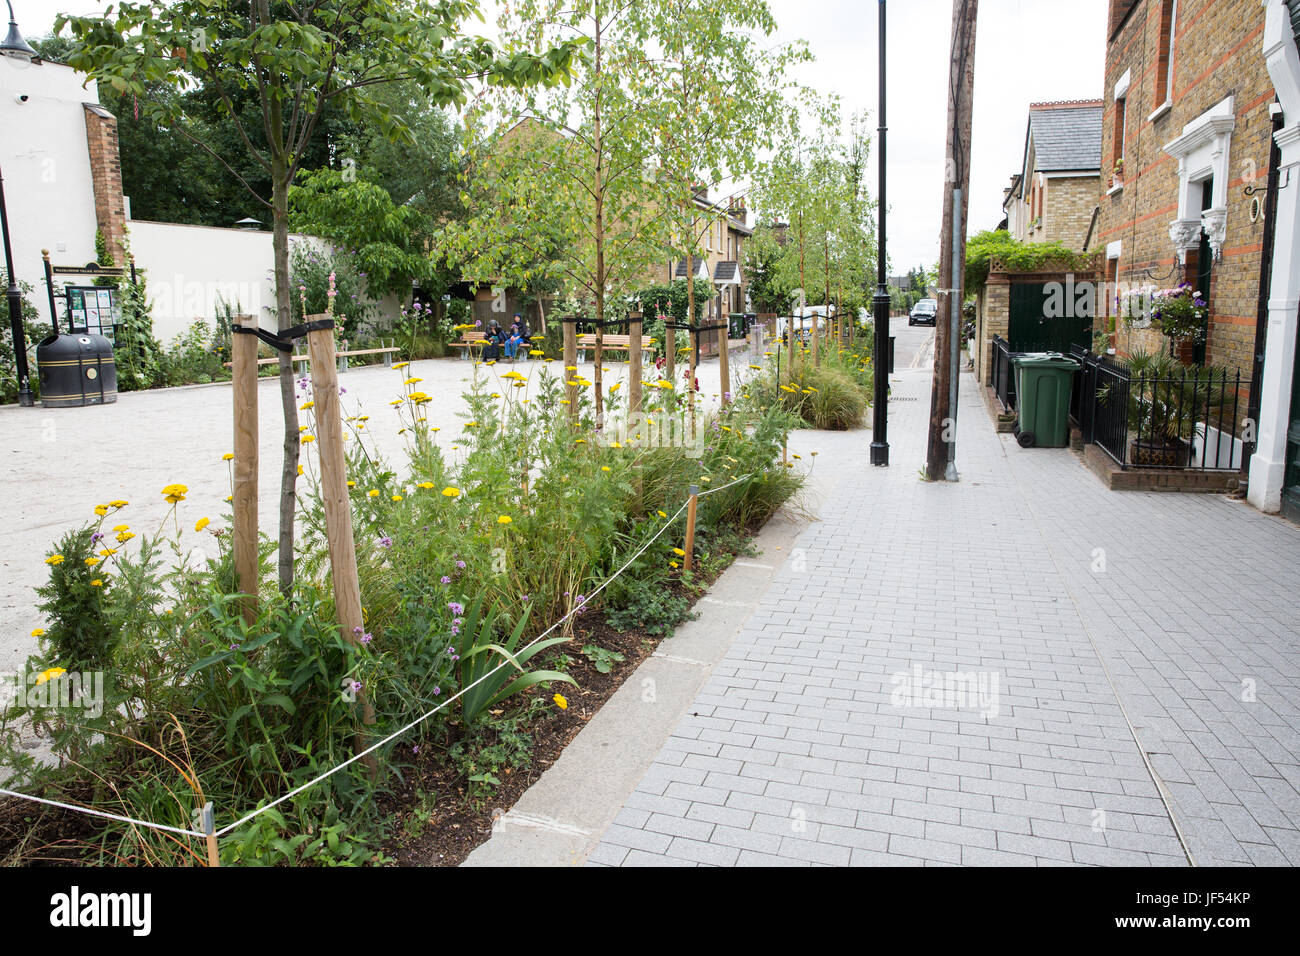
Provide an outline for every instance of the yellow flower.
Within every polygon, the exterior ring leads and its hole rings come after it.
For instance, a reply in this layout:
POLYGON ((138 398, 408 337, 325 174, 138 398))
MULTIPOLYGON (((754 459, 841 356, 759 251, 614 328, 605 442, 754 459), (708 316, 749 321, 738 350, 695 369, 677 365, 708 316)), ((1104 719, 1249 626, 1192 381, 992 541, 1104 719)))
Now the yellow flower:
POLYGON ((110 557, 116 554, 118 549, 104 548, 100 550, 99 554, 104 557, 110 557))
POLYGON ((228 503, 233 501, 233 495, 229 495, 225 497, 224 501, 228 503))
POLYGON ((510 524, 512 520, 511 516, 507 515, 500 515, 497 520, 497 524, 505 525, 510 524))
POLYGON ((96 579, 91 582, 91 587, 102 587, 104 582, 100 579, 96 579))
POLYGON ((659 510, 658 509, 657 514, 662 518, 667 518, 668 516, 665 511, 659 510))
POLYGON ((184 500, 189 488, 182 484, 169 484, 162 489, 161 493, 167 502, 174 504, 184 500))
POLYGON ((110 506, 117 509, 121 509, 129 504, 129 502, 121 499, 117 499, 109 502, 110 506))
POLYGON ((195 525, 195 531, 200 532, 210 524, 210 519, 205 516, 198 520, 195 525))
POLYGON ((399 502, 403 500, 403 496, 398 494, 391 495, 391 500, 395 502, 399 502))
POLYGON ((31 636, 34 638, 39 638, 45 635, 45 629, 38 627, 31 632, 31 636))
POLYGON ((601 466, 601 470, 604 472, 610 472, 611 468, 608 466, 601 466))
POLYGON ((304 444, 312 443, 316 440, 314 435, 307 434, 307 435, 302 436, 301 441, 304 444))
POLYGON ((346 485, 350 488, 354 488, 356 484, 355 480, 348 480, 346 485))
POLYGON ((102 559, 95 557, 87 557, 84 562, 88 567, 93 567, 100 563, 102 559))
POLYGON ((419 377, 410 377, 404 380, 403 385, 412 385, 421 383, 423 379, 419 377))
POLYGON ((416 487, 427 490, 434 488, 435 486, 432 482, 426 481, 424 482, 418 483, 416 487))
POLYGON ((675 569, 679 567, 679 563, 674 560, 669 562, 670 567, 675 569))
POLYGON ((545 353, 541 350, 534 349, 529 352, 529 356, 541 356, 545 353))
POLYGON ((684 557, 686 553, 683 549, 675 547, 672 549, 673 553, 680 557, 684 557))
POLYGON ((367 492, 368 497, 375 498, 379 496, 380 492, 376 489, 372 489, 367 492))
POLYGON ((98 516, 102 516, 106 515, 108 511, 108 505, 99 504, 94 507, 94 513, 98 516))
POLYGON ((461 493, 459 489, 451 486, 447 486, 441 491, 442 495, 451 498, 457 498, 461 493))
POLYGON ((580 438, 576 439, 575 440, 574 444, 585 444, 587 440, 580 438))
POLYGON ((299 476, 303 475, 304 471, 303 465, 299 464, 297 467, 297 473, 299 476))
POLYGON ((400 370, 408 367, 410 363, 407 361, 403 361, 401 362, 395 363, 391 366, 395 370, 400 370))
POLYGON ((121 532, 129 530, 129 525, 125 524, 121 524, 114 526, 111 530, 115 532, 121 532))
POLYGON ((222 457, 222 461, 231 461, 235 457, 233 453, 225 453, 222 457))
POLYGON ((35 680, 34 685, 38 686, 63 675, 67 673, 66 669, 59 667, 54 667, 40 673, 35 680))
POLYGON ((55 566, 64 562, 64 557, 60 554, 55 554, 46 558, 45 561, 48 565, 55 566))
POLYGON ((554 704, 562 710, 566 710, 568 706, 568 702, 566 698, 557 692, 553 697, 554 704))
POLYGON ((314 400, 309 400, 300 406, 300 410, 309 410, 314 408, 314 400))

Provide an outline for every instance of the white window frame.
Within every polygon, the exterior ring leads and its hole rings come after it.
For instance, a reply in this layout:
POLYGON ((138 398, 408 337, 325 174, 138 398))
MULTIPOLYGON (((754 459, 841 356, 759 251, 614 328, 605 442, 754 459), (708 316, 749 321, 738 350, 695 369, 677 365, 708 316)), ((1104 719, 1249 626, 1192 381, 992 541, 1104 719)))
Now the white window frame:
POLYGON ((1178 160, 1178 218, 1170 223, 1170 235, 1181 263, 1185 265, 1187 253, 1198 246, 1202 229, 1207 233, 1215 260, 1220 259, 1226 236, 1228 186, 1231 176, 1231 140, 1235 125, 1234 97, 1230 95, 1184 127, 1182 135, 1164 146, 1165 152, 1178 160), (1211 205, 1209 209, 1201 210, 1204 181, 1213 179, 1211 205))

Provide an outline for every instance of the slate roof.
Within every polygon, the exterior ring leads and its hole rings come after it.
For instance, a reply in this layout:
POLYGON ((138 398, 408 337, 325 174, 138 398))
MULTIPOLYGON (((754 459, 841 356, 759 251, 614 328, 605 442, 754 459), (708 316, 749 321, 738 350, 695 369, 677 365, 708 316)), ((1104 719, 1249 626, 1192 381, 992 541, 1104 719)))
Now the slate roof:
MULTIPOLYGON (((693 258, 692 261, 693 270, 697 279, 703 278, 707 278, 709 273, 707 261, 699 258, 693 258)), ((678 260, 675 265, 674 274, 675 278, 685 279, 687 276, 685 260, 678 260)))
POLYGON ((1031 107, 1026 145, 1026 159, 1028 154, 1029 137, 1032 137, 1036 156, 1036 167, 1040 172, 1100 171, 1103 107, 1098 103, 1066 103, 1031 107))
POLYGON ((735 261, 721 261, 716 264, 713 278, 715 283, 726 285, 739 285, 742 281, 739 263, 735 261))

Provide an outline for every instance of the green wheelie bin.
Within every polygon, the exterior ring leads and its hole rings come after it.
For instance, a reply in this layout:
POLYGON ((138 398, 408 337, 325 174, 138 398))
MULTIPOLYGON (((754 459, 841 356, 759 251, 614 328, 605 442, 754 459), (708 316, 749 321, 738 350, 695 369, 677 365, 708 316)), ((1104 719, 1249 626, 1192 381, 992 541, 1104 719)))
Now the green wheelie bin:
POLYGON ((1018 418, 1016 436, 1020 447, 1066 447, 1069 442, 1069 427, 1068 418, 1073 376, 1081 367, 1076 361, 1058 352, 1015 354, 1011 359, 1015 369, 1018 418))

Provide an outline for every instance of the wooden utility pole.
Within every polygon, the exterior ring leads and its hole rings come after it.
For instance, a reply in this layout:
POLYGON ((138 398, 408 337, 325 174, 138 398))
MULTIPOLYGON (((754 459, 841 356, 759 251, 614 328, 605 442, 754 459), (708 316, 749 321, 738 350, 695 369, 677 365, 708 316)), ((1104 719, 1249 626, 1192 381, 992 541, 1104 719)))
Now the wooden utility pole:
POLYGON ((959 334, 964 288, 965 242, 969 187, 976 29, 978 0, 954 0, 950 69, 947 151, 945 166, 947 184, 941 238, 939 309, 935 327, 934 366, 926 470, 928 480, 956 480, 955 456, 959 334))

